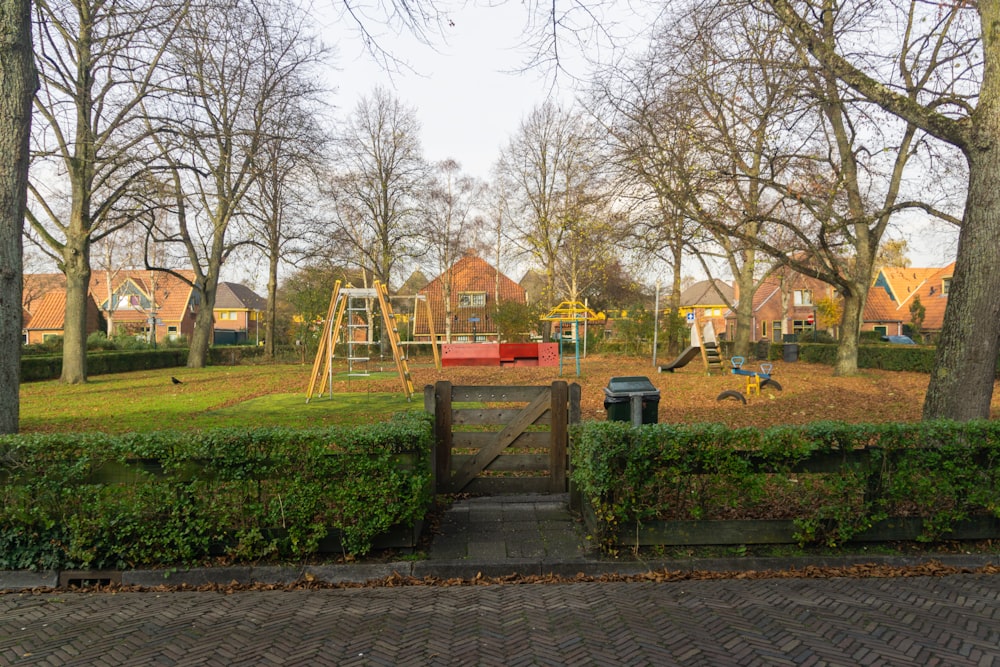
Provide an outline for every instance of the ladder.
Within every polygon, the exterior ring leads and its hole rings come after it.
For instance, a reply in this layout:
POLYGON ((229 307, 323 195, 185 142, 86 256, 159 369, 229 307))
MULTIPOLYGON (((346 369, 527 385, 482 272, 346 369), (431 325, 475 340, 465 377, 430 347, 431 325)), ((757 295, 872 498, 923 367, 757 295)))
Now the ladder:
MULTIPOLYGON (((368 352, 369 339, 371 335, 370 326, 370 300, 376 298, 376 289, 347 288, 341 290, 342 297, 339 309, 342 315, 346 316, 346 324, 343 331, 346 345, 346 358, 348 365, 347 377, 366 377, 370 375, 368 365, 370 358, 368 352)), ((335 335, 334 341, 338 340, 335 335)))
POLYGON ((714 334, 714 328, 709 320, 704 326, 701 319, 695 316, 695 326, 698 332, 702 359, 707 375, 717 370, 723 372, 723 365, 720 348, 714 334), (712 340, 706 340, 709 336, 704 335, 708 327, 712 327, 712 340))
POLYGON ((386 286, 376 280, 373 288, 341 287, 338 280, 334 287, 327 316, 314 363, 306 398, 307 403, 316 394, 323 394, 328 380, 332 399, 333 385, 333 362, 337 340, 344 334, 349 377, 364 377, 369 375, 367 348, 370 328, 375 320, 368 300, 377 300, 384 325, 383 331, 390 345, 406 398, 411 401, 414 388, 407 361, 402 352, 396 320, 391 308, 386 286))

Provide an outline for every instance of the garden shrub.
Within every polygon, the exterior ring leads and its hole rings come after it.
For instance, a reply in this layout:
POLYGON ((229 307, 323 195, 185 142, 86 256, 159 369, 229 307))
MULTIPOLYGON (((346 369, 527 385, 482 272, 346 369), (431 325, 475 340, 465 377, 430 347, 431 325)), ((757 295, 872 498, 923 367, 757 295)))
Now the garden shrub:
POLYGON ((958 522, 976 515, 1000 516, 1000 423, 992 422, 849 425, 837 422, 820 422, 804 426, 730 429, 720 425, 649 424, 636 428, 625 422, 588 422, 572 427, 572 480, 606 527, 666 519, 680 520, 776 518, 796 520, 800 542, 838 546, 886 517, 922 517, 924 540, 944 537, 958 522))
POLYGON ((165 432, 114 436, 99 434, 56 434, 0 437, 0 569, 113 568, 198 563, 215 554, 230 560, 255 560, 272 557, 302 558, 314 554, 330 529, 338 531, 346 553, 362 555, 370 550, 374 539, 395 524, 411 525, 423 517, 432 495, 430 465, 431 429, 428 415, 408 411, 388 422, 359 427, 334 427, 314 429, 217 429, 198 432, 165 432))

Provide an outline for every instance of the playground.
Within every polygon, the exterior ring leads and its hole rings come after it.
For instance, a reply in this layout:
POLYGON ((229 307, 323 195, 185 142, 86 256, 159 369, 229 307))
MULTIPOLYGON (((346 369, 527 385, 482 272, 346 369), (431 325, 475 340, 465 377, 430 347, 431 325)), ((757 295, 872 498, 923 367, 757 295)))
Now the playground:
MULTIPOLYGON (((577 378, 573 364, 566 367, 560 377, 557 367, 506 366, 460 366, 437 369, 429 355, 415 358, 410 365, 415 391, 411 405, 421 407, 423 386, 444 379, 456 385, 546 385, 557 379, 580 384, 582 417, 587 420, 603 420, 606 416, 604 389, 611 377, 646 376, 660 392, 658 421, 674 423, 712 422, 734 427, 808 423, 823 419, 856 422, 919 421, 928 379, 926 374, 868 370, 851 377, 833 377, 831 367, 816 364, 774 362, 772 376, 782 387, 782 391, 770 391, 766 385, 744 405, 735 400, 716 400, 722 391, 745 391, 745 379, 727 371, 707 376, 700 363, 693 363, 672 373, 659 373, 649 358, 591 354, 581 360, 581 374, 577 378)), ((319 424, 308 416, 331 409, 328 393, 306 405, 304 397, 311 370, 310 364, 278 364, 274 365, 218 366, 198 370, 178 368, 94 377, 89 384, 69 387, 54 381, 24 383, 21 387, 22 428, 27 432, 101 430, 119 426, 125 413, 134 430, 154 430, 171 424, 230 425, 247 423, 247 413, 243 406, 254 399, 270 396, 280 399, 270 414, 253 407, 254 423, 261 426, 319 424), (176 376, 184 382, 174 386, 169 377, 176 376)), ((370 377, 347 377, 345 361, 335 364, 334 401, 345 410, 357 410, 361 401, 370 417, 406 404, 393 360, 389 357, 370 377)), ((993 418, 1000 418, 1000 387, 994 391, 993 418)), ((754 369, 759 362, 747 361, 747 368, 754 369)))
MULTIPOLYGON (((416 390, 413 400, 420 401, 422 388, 439 380, 447 380, 457 385, 541 385, 560 379, 581 385, 583 420, 605 420, 604 389, 611 377, 646 376, 660 392, 658 422, 686 423, 703 422, 719 423, 732 427, 801 424, 824 420, 855 422, 919 421, 929 377, 925 374, 866 369, 852 377, 834 377, 830 366, 800 362, 773 361, 769 375, 781 390, 762 381, 759 392, 747 396, 747 375, 732 374, 728 358, 722 370, 708 375, 698 359, 672 372, 659 372, 650 359, 615 355, 589 354, 580 360, 580 375, 576 375, 574 361, 565 365, 560 375, 558 367, 507 366, 458 366, 436 369, 429 356, 411 362, 410 371, 416 390), (737 400, 717 400, 720 394, 730 390, 746 396, 746 405, 737 400)), ((361 391, 400 392, 400 383, 389 358, 384 365, 386 372, 367 378, 340 377, 334 381, 334 392, 361 391)), ((994 392, 993 418, 1000 417, 1000 390, 994 392)), ((745 371, 759 371, 760 362, 750 359, 741 366, 745 371)))

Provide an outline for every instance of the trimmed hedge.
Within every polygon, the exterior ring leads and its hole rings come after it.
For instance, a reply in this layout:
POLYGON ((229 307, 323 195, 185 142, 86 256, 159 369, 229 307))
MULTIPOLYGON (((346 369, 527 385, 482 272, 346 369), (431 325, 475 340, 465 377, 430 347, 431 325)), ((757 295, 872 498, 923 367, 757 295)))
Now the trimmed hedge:
POLYGON ((889 517, 923 517, 923 540, 939 539, 958 523, 972 516, 987 515, 1000 518, 1000 422, 984 421, 967 423, 929 422, 910 424, 852 425, 830 421, 791 427, 730 429, 718 424, 688 425, 654 424, 636 428, 624 422, 590 422, 572 427, 572 483, 593 507, 598 520, 608 528, 658 520, 795 519, 799 543, 821 543, 834 547, 889 517))
POLYGON ((389 422, 354 428, 338 427, 304 430, 276 428, 246 430, 220 429, 197 432, 165 432, 112 436, 94 433, 5 436, 0 439, 0 569, 118 568, 199 563, 214 555, 230 561, 253 561, 265 558, 302 558, 315 554, 331 529, 336 529, 346 553, 365 554, 375 538, 396 524, 412 525, 423 517, 432 497, 430 463, 432 442, 430 418, 419 412, 406 412, 389 422))
MULTIPOLYGON (((162 348, 143 350, 99 352, 90 352, 87 356, 87 376, 166 368, 184 367, 187 363, 189 350, 185 348, 162 348)), ((21 358, 21 382, 57 379, 61 376, 62 354, 56 355, 26 355, 21 358)), ((209 348, 207 362, 212 365, 235 365, 249 359, 256 359, 263 356, 263 348, 254 346, 222 346, 209 348)))

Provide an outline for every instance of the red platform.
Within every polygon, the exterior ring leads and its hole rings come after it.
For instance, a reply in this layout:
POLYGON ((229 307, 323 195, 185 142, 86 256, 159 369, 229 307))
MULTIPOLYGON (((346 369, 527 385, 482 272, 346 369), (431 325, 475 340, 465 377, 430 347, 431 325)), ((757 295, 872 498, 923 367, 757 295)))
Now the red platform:
POLYGON ((442 366, 558 366, 558 343, 471 343, 453 343, 441 345, 442 366))

